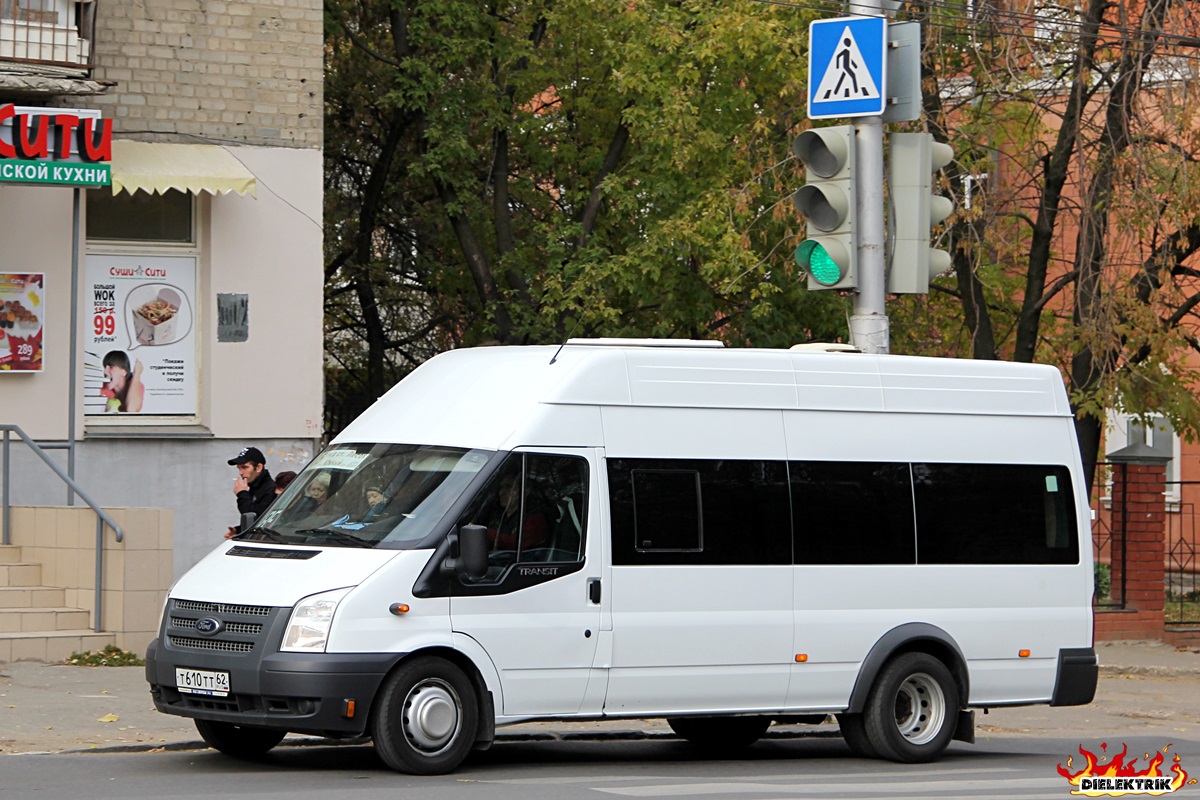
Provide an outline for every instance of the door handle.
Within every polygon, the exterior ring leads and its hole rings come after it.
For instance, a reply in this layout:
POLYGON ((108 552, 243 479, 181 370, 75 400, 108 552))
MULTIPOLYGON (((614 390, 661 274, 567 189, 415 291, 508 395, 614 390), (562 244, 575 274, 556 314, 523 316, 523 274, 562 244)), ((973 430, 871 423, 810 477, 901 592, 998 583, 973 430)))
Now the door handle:
POLYGON ((601 579, 597 578, 592 578, 588 580, 588 596, 591 603, 596 604, 600 604, 601 600, 601 579))

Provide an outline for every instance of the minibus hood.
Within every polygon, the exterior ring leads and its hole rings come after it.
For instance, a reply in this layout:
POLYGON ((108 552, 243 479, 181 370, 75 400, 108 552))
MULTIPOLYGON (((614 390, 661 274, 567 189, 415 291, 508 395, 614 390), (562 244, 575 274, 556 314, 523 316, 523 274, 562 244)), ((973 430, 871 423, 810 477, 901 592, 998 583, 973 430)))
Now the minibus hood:
MULTIPOLYGON (((267 544, 227 542, 212 552, 181 577, 171 591, 171 598, 236 604, 290 607, 299 600, 312 594, 360 584, 374 572, 402 553, 418 554, 413 551, 384 550, 340 547, 325 548, 280 546, 267 544)), ((426 560, 431 551, 420 551, 419 555, 426 560)))

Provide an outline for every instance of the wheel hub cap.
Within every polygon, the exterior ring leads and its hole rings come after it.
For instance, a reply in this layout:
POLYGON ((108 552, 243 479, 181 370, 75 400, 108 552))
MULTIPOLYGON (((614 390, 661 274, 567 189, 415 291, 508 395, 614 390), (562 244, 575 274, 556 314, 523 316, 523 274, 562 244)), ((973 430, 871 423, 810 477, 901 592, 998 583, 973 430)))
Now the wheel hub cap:
POLYGON ((910 676, 901 686, 897 694, 895 708, 895 718, 898 730, 911 744, 918 745, 927 743, 935 738, 942 729, 946 713, 945 698, 939 685, 932 677, 924 673, 917 673, 910 676))
POLYGON ((460 724, 459 701, 452 688, 440 682, 427 681, 413 687, 406 699, 404 714, 404 730, 411 742, 420 749, 429 753, 436 753, 450 744, 454 739, 460 724))

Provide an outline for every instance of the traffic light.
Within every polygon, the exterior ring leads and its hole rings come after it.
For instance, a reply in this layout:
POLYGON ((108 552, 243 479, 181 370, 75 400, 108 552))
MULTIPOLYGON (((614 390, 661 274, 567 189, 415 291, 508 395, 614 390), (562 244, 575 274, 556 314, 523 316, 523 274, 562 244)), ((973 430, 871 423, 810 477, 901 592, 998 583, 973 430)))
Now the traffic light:
POLYGON ((837 289, 851 289, 857 286, 856 272, 854 143, 855 133, 852 125, 811 129, 800 134, 793 143, 793 152, 806 168, 806 184, 793 195, 793 203, 807 221, 807 238, 795 250, 795 259, 808 276, 808 288, 814 290, 837 289))
POLYGON ((932 135, 921 133, 894 133, 889 136, 890 149, 888 166, 890 197, 888 205, 893 217, 890 267, 887 274, 886 291, 890 293, 927 293, 931 279, 948 270, 952 262, 950 253, 930 247, 931 228, 949 217, 955 207, 950 199, 933 193, 933 173, 949 164, 954 155, 950 145, 933 141, 932 135))

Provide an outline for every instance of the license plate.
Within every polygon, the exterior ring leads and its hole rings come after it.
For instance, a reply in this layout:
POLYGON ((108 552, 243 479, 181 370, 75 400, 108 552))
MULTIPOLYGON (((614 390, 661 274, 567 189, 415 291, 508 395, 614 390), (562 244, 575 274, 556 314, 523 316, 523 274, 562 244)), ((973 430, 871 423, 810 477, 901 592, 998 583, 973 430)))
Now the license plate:
POLYGON ((230 677, 228 672, 222 671, 213 671, 183 668, 176 668, 177 689, 181 692, 201 695, 223 697, 228 696, 230 689, 230 677))

